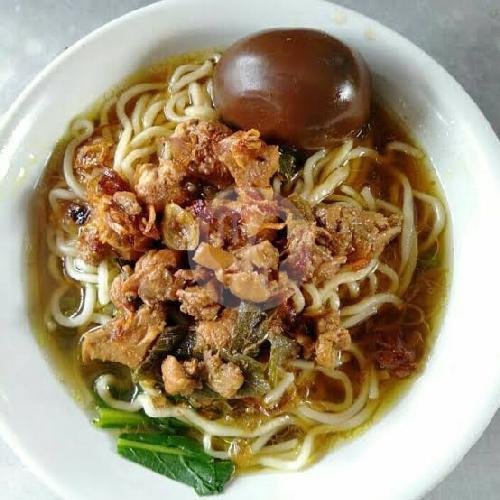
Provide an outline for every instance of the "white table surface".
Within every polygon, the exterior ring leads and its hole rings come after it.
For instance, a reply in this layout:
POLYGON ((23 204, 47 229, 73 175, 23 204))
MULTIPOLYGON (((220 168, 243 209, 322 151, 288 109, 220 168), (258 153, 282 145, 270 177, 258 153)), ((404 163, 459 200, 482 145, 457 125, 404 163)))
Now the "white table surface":
MULTIPOLYGON (((339 4, 358 10, 398 31, 422 48, 439 62, 460 82, 482 109, 496 133, 500 135, 500 0, 337 0, 339 4)), ((0 0, 0 116, 33 76, 59 53, 91 30, 122 14, 152 2, 141 0, 0 0)), ((426 500, 479 500, 500 499, 500 414, 499 412, 483 436, 454 471, 427 496, 426 500)), ((0 498, 7 500, 55 500, 56 496, 45 487, 19 460, 11 450, 0 440, 0 498)))

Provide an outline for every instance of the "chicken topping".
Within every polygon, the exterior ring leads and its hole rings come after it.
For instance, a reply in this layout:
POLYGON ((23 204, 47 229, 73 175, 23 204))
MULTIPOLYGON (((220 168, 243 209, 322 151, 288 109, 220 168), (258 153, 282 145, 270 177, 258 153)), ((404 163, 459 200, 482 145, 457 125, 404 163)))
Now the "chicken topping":
POLYGON ((98 265, 100 261, 112 254, 112 248, 101 240, 98 230, 98 225, 89 221, 81 227, 78 233, 77 248, 78 256, 87 263, 94 265, 98 265))
POLYGON ((162 211, 167 203, 184 204, 189 200, 190 196, 189 192, 178 182, 178 178, 172 166, 171 162, 164 162, 157 165, 149 163, 140 165, 137 169, 135 176, 135 184, 134 188, 138 197, 143 203, 153 205, 157 211, 162 211))
MULTIPOLYGON (((321 367, 332 369, 339 353, 351 346, 351 338, 337 310, 307 308, 311 301, 327 304, 324 295, 325 286, 346 262, 352 270, 360 269, 382 253, 387 244, 401 231, 402 218, 398 215, 388 216, 339 203, 313 206, 296 194, 281 200, 269 185, 279 166, 279 149, 262 141, 257 130, 233 132, 222 123, 192 120, 179 124, 171 136, 160 140, 163 147, 157 162, 139 165, 130 184, 112 169, 114 145, 104 139, 93 138, 80 145, 75 156, 75 173, 87 192, 85 200, 63 205, 68 225, 78 229, 79 256, 93 264, 113 255, 130 262, 121 263, 121 273, 111 282, 110 297, 118 311, 115 319, 83 335, 82 359, 119 362, 133 369, 154 364, 151 374, 164 384, 166 394, 188 396, 194 400, 200 393, 191 394, 206 385, 225 398, 258 398, 280 379, 281 367, 291 356, 314 361, 321 367), (301 290, 302 282, 311 287, 301 290)), ((362 337, 367 333, 356 328, 357 339, 368 345, 376 366, 403 378, 417 368, 419 341, 412 342, 398 330, 382 327, 379 332, 370 322, 369 338, 362 337)), ((339 300, 344 301, 348 290, 339 288, 339 300)), ((382 279, 377 286, 382 290, 386 286, 382 279)), ((212 391, 204 391, 210 400, 212 391)))
POLYGON ((246 262, 257 268, 269 270, 271 269, 275 270, 278 268, 279 260, 279 251, 269 241, 265 240, 257 244, 248 246, 238 250, 234 253, 238 260, 246 262))
POLYGON ((177 179, 191 178, 200 179, 219 188, 228 187, 232 182, 231 174, 225 164, 220 159, 220 144, 223 139, 231 135, 230 129, 220 122, 213 122, 190 120, 177 125, 175 132, 166 140, 165 154, 171 154, 172 167, 177 179))
POLYGON ((202 181, 219 189, 229 186, 232 182, 231 174, 225 165, 219 160, 219 142, 231 134, 231 130, 221 123, 190 120, 178 125, 174 133, 168 138, 164 139, 162 151, 159 160, 159 165, 149 164, 144 164, 138 168, 135 178, 135 189, 139 198, 146 204, 151 204, 159 211, 163 209, 168 202, 182 205, 188 202, 196 192, 196 185, 191 181, 202 181))
POLYGON ((229 399, 234 397, 244 382, 244 378, 239 366, 231 362, 227 363, 223 362, 218 354, 214 355, 207 351, 204 357, 205 366, 208 373, 208 383, 212 389, 220 394, 225 398, 229 399))
POLYGON ((347 349, 351 342, 350 333, 341 326, 340 317, 337 311, 330 311, 325 315, 316 320, 316 329, 317 337, 315 347, 315 358, 317 364, 326 368, 331 368, 334 366, 335 356, 337 352, 347 349))
POLYGON ((88 190, 91 197, 99 196, 103 194, 110 195, 120 191, 130 191, 130 187, 127 181, 120 176, 116 171, 111 168, 103 168, 99 176, 95 178, 97 182, 90 185, 88 190))
POLYGON ((259 131, 253 129, 248 131, 239 131, 221 141, 220 146, 222 152, 220 158, 230 171, 238 187, 265 187, 269 186, 270 178, 277 172, 279 163, 279 151, 277 146, 270 146, 261 140, 259 131))
POLYGON ((163 362, 161 366, 161 369, 165 390, 169 395, 188 395, 196 389, 200 389, 202 386, 202 382, 195 377, 197 369, 197 363, 192 361, 181 363, 172 355, 168 355, 163 362))
POLYGON ((288 235, 287 242, 288 258, 283 262, 283 267, 288 273, 292 277, 299 280, 308 281, 312 276, 314 269, 313 251, 315 246, 316 230, 314 224, 308 223, 304 221, 297 222, 292 220, 288 225, 288 235))
POLYGON ((165 326, 165 314, 161 308, 144 305, 135 313, 122 314, 101 327, 89 331, 83 336, 82 347, 82 357, 84 362, 91 360, 111 361, 121 363, 133 369, 137 368, 145 356, 149 348, 157 337, 163 330, 165 326))
POLYGON ((235 259, 231 253, 213 246, 203 241, 198 247, 195 253, 193 260, 199 265, 215 271, 221 269, 227 269, 233 264, 235 259))
POLYGON ((119 191, 111 195, 101 195, 93 207, 89 222, 82 227, 79 234, 80 248, 85 248, 91 238, 96 238, 102 245, 110 247, 118 255, 127 260, 137 259, 142 253, 146 252, 159 237, 157 226, 149 223, 149 215, 144 212, 133 193, 126 191, 119 191))
POLYGON ((166 249, 161 250, 151 250, 146 253, 137 261, 133 274, 129 266, 125 266, 121 274, 114 279, 110 292, 113 303, 118 307, 124 307, 128 309, 134 309, 134 301, 139 297, 143 302, 151 305, 160 302, 170 300, 176 300, 176 292, 185 282, 181 279, 177 278, 173 275, 180 261, 179 253, 166 249))
POLYGON ((350 206, 338 204, 320 208, 316 211, 317 217, 332 236, 332 249, 336 255, 342 255, 347 256, 348 262, 354 262, 360 260, 368 261, 378 256, 390 240, 400 233, 402 220, 400 216, 394 214, 387 217, 380 213, 363 210, 350 206))
POLYGON ((74 170, 79 181, 83 186, 88 186, 93 179, 98 176, 105 167, 111 168, 113 164, 114 152, 114 143, 102 137, 91 137, 80 145, 75 151, 74 164, 74 170))
POLYGON ((267 301, 270 296, 269 283, 267 277, 255 271, 250 272, 245 271, 227 275, 225 281, 233 294, 240 299, 258 303, 267 301))
POLYGON ((218 350, 228 346, 231 342, 232 334, 238 315, 236 309, 225 308, 218 319, 211 321, 199 321, 196 325, 196 350, 200 352, 207 350, 218 350))
POLYGON ((194 286, 181 289, 177 291, 177 297, 181 304, 180 309, 181 311, 194 317, 199 320, 204 320, 206 321, 215 320, 220 308, 219 302, 220 300, 216 285, 215 285, 214 281, 211 281, 204 286, 194 286))

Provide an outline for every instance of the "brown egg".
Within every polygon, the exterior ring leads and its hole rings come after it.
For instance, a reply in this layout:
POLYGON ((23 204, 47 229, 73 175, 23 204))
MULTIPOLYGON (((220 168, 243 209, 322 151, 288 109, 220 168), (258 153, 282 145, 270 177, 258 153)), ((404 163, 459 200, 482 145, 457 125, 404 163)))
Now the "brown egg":
POLYGON ((370 111, 371 87, 369 70, 360 55, 340 41, 323 32, 310 29, 274 29, 257 33, 236 42, 224 53, 216 67, 214 77, 214 102, 224 122, 239 129, 257 128, 264 138, 270 141, 303 149, 317 149, 329 146, 343 139, 356 135, 368 121, 370 111))

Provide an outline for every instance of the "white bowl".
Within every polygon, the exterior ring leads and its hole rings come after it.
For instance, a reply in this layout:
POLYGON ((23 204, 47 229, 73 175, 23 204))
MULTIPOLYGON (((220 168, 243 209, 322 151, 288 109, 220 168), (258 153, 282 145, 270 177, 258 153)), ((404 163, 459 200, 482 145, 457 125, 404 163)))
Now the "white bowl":
POLYGON ((396 33, 357 13, 321 1, 283 0, 232 1, 171 0, 130 13, 87 36, 51 63, 20 96, 6 117, 0 136, 0 232, 2 236, 0 266, 0 428, 3 438, 63 498, 101 499, 172 498, 179 500, 194 497, 190 489, 119 458, 108 435, 94 428, 53 372, 29 327, 25 288, 25 258, 27 202, 45 161, 70 119, 125 76, 148 63, 168 55, 211 46, 223 46, 245 34, 268 27, 301 26, 325 30, 360 50, 373 71, 376 89, 405 120, 430 157, 443 184, 451 213, 453 230, 452 284, 445 320, 424 373, 394 409, 362 436, 338 449, 304 472, 291 474, 261 474, 238 478, 226 491, 226 499, 289 499, 322 496, 327 492, 338 498, 405 499, 420 496, 448 473, 483 431, 500 402, 500 339, 495 320, 500 273, 498 264, 500 199, 500 145, 485 118, 461 87, 432 59, 396 33))

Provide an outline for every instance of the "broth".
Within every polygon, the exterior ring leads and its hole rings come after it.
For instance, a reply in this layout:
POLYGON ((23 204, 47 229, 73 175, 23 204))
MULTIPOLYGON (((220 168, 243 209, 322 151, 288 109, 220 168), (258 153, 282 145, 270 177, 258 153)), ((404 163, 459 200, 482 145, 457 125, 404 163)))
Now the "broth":
MULTIPOLYGON (((411 376, 401 379, 381 374, 380 395, 377 408, 368 420, 354 429, 335 433, 326 439, 316 440, 312 458, 318 457, 335 445, 367 429, 400 399, 423 369, 436 335, 445 303, 447 285, 450 280, 448 262, 450 224, 448 220, 445 230, 430 249, 418 257, 416 270, 410 285, 403 298, 408 305, 404 316, 390 308, 381 308, 376 316, 350 329, 351 336, 370 360, 373 348, 372 331, 397 323, 408 338, 413 338, 418 345, 417 368, 411 376)), ((50 224, 47 200, 50 189, 63 180, 61 167, 65 149, 70 139, 67 135, 60 140, 47 164, 46 169, 33 198, 28 267, 33 326, 40 344, 46 352, 58 376, 67 386, 77 401, 90 411, 94 406, 93 385, 98 375, 111 372, 121 379, 130 380, 130 370, 115 363, 95 361, 83 365, 80 352, 80 336, 87 328, 79 328, 76 333, 57 324, 52 332, 46 326, 50 298, 57 284, 48 271, 49 252, 46 243, 47 228, 50 224)), ((382 102, 374 104, 369 126, 363 135, 355 140, 354 147, 371 147, 382 153, 391 141, 400 141, 415 147, 409 133, 382 102)), ((297 398, 304 400, 322 400, 326 403, 339 404, 345 396, 342 385, 319 372, 299 383, 296 392, 288 395, 269 414, 277 414, 292 405, 297 398)), ((397 202, 394 192, 394 176, 375 162, 366 157, 358 160, 351 172, 353 182, 348 184, 358 192, 368 184, 374 197, 397 202)), ((165 82, 177 65, 203 61, 208 54, 204 52, 174 58, 136 74, 101 100, 82 116, 97 122, 103 103, 129 85, 142 82, 165 82)), ((405 174, 414 189, 435 196, 444 204, 444 199, 434 172, 424 159, 417 159, 408 155, 394 154, 388 166, 405 174)), ((263 418, 259 410, 255 412, 241 411, 241 400, 233 403, 229 418, 241 425, 250 427, 263 418)), ((363 374, 353 357, 342 365, 341 370, 351 378, 354 394, 360 390, 363 374)), ((231 453, 240 470, 254 471, 256 467, 247 461, 248 449, 240 442, 240 449, 231 453)), ((398 268, 398 240, 393 240, 383 252, 384 262, 398 268)), ((281 442, 296 435, 296 430, 286 429, 275 436, 271 442, 281 442)), ((424 236, 428 229, 424 220, 418 220, 417 228, 424 236)), ((131 113, 138 99, 133 99, 127 104, 126 112, 131 113)), ((366 293, 370 285, 367 281, 360 287, 360 298, 366 293)), ((345 291, 341 298, 348 304, 355 301, 345 291)), ((118 124, 115 111, 110 112, 110 123, 118 124)), ((381 275, 380 283, 385 286, 388 278, 381 275)), ((75 288, 76 299, 79 291, 75 288)))

